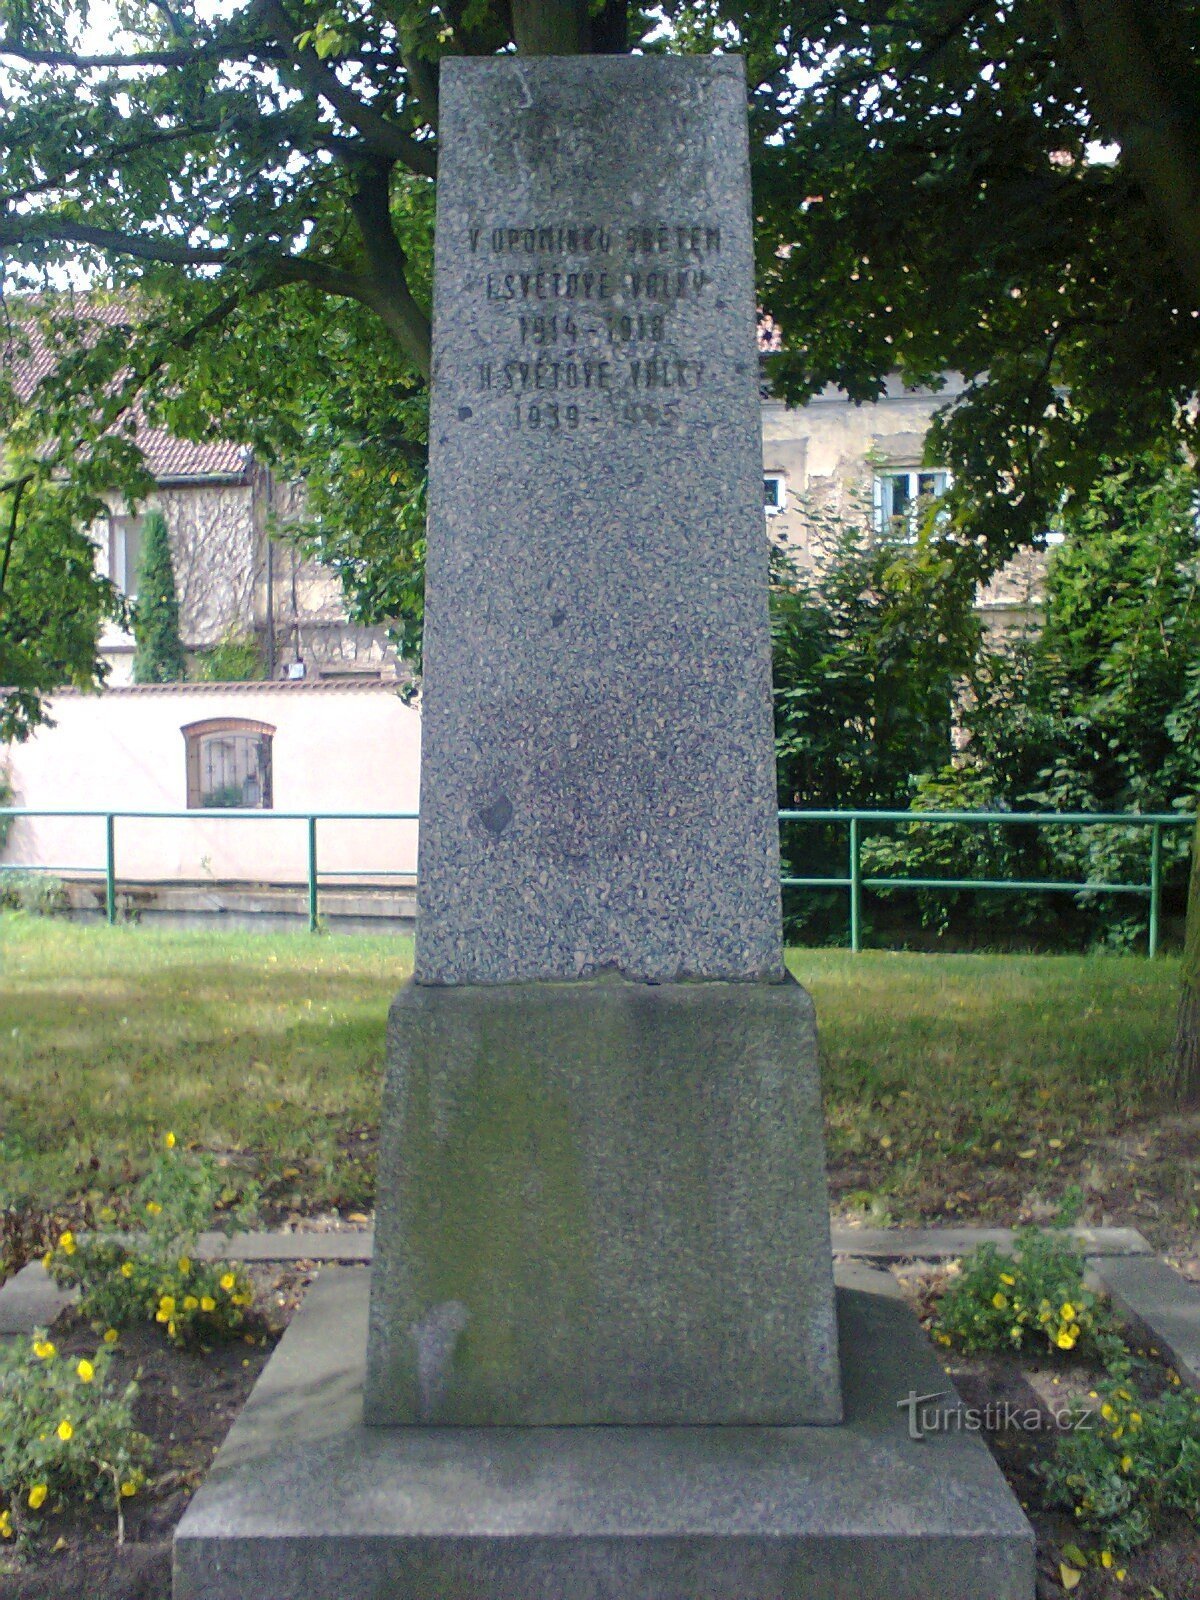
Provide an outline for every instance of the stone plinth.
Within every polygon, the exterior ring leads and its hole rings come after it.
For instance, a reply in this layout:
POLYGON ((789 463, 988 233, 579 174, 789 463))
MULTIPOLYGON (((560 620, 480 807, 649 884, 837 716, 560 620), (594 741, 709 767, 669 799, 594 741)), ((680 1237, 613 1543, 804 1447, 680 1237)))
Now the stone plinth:
POLYGON ((611 979, 578 983, 449 987, 409 986, 393 1005, 383 1119, 366 1417, 370 1424, 834 1423, 841 1414, 815 1024, 811 1000, 797 984, 708 983, 654 986, 611 979))
POLYGON ((324 1274, 308 1295, 176 1531, 174 1600, 530 1600, 956 1600, 1033 1600, 1034 1535, 980 1437, 951 1431, 911 1442, 898 1399, 951 1388, 910 1311, 895 1299, 854 1290, 839 1294, 846 1417, 838 1428, 366 1428, 361 1421, 367 1272, 346 1270, 324 1274))
POLYGON ((740 58, 445 59, 441 81, 416 980, 430 984, 571 979, 613 968, 631 979, 780 979, 782 965, 767 585, 744 77, 740 58))

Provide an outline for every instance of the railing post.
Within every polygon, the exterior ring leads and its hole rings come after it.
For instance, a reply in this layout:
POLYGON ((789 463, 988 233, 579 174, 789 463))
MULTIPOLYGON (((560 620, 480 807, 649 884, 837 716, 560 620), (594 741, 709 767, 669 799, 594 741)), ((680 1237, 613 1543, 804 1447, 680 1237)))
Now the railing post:
POLYGON ((115 844, 115 814, 107 813, 105 819, 105 903, 107 924, 111 926, 116 922, 115 844))
POLYGON ((317 864, 317 818, 314 813, 307 817, 308 906, 309 932, 314 933, 318 931, 318 887, 317 864))
POLYGON ((1161 824, 1153 823, 1151 830, 1151 842, 1149 902, 1148 955, 1152 960, 1158 953, 1161 888, 1161 824))
POLYGON ((851 816, 849 824, 850 927, 851 952, 858 953, 861 948, 861 889, 859 835, 859 818, 857 814, 851 816))

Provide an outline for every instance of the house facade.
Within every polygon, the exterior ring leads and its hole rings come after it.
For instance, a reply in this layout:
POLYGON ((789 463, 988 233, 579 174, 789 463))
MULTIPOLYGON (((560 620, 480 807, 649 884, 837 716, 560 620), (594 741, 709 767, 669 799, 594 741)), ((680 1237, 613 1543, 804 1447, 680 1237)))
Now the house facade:
MULTIPOLYGON (((772 537, 785 547, 800 570, 818 579, 843 529, 856 529, 865 537, 886 527, 903 527, 921 505, 948 487, 949 473, 925 462, 925 444, 934 414, 963 391, 962 379, 948 373, 942 390, 907 390, 893 378, 878 401, 857 405, 832 386, 798 409, 768 398, 763 405, 764 504, 772 537)), ((977 596, 977 605, 990 632, 997 634, 1037 624, 1044 568, 1044 553, 1029 551, 1009 562, 977 596)))
MULTIPOLYGON (((130 601, 136 598, 136 581, 145 517, 152 510, 162 511, 169 532, 185 650, 195 659, 228 638, 255 638, 265 678, 395 681, 401 670, 383 627, 365 628, 349 621, 337 577, 272 532, 277 523, 295 517, 300 492, 254 461, 248 449, 224 442, 195 444, 152 430, 140 440, 156 485, 153 493, 133 510, 114 503, 104 524, 93 530, 98 565, 130 601)), ((111 623, 99 642, 111 687, 132 683, 133 635, 111 623)))

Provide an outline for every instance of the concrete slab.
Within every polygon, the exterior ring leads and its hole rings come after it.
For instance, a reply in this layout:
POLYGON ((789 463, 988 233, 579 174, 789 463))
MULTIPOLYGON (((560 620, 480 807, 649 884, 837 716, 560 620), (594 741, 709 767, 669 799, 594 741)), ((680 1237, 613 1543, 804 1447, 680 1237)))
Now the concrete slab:
POLYGON ((1033 1600, 1033 1533, 980 1437, 948 1432, 912 1442, 898 1400, 951 1387, 911 1313, 891 1297, 846 1289, 839 1294, 846 1421, 840 1427, 366 1428, 361 1421, 368 1274, 351 1269, 328 1272, 314 1285, 177 1530, 174 1549, 174 1600, 479 1600, 786 1600, 1033 1600))
POLYGON ((1093 1258, 1090 1263, 1123 1319, 1174 1365, 1182 1380, 1200 1391, 1200 1288, 1162 1261, 1152 1258, 1093 1258))
MULTIPOLYGON (((835 1224, 831 1232, 834 1252, 874 1259, 949 1259, 963 1256, 984 1243, 991 1243, 1003 1251, 1011 1251, 1017 1231, 1006 1227, 858 1228, 835 1224)), ((1077 1226, 1062 1230, 1085 1254, 1101 1256, 1152 1255, 1151 1245, 1134 1228, 1077 1226)))
POLYGON ((78 1298, 76 1291, 58 1289, 39 1261, 27 1265, 5 1283, 0 1291, 0 1336, 30 1335, 37 1327, 48 1327, 63 1310, 78 1298))

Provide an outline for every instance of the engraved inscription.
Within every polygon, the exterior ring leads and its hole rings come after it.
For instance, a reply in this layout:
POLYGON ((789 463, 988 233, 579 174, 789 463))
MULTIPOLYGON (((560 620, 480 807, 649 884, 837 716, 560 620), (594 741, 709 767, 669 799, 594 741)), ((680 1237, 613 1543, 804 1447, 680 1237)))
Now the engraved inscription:
MULTIPOLYGON (((707 389, 710 374, 690 348, 689 309, 706 301, 721 309, 715 293, 722 230, 704 219, 650 219, 634 225, 608 225, 603 220, 515 222, 466 230, 470 255, 479 261, 478 289, 495 332, 474 368, 476 393, 483 398, 508 399, 508 422, 514 428, 552 434, 606 422, 633 428, 677 427, 696 414, 692 397, 707 389)), ((475 416, 473 408, 461 407, 459 421, 475 416)))

